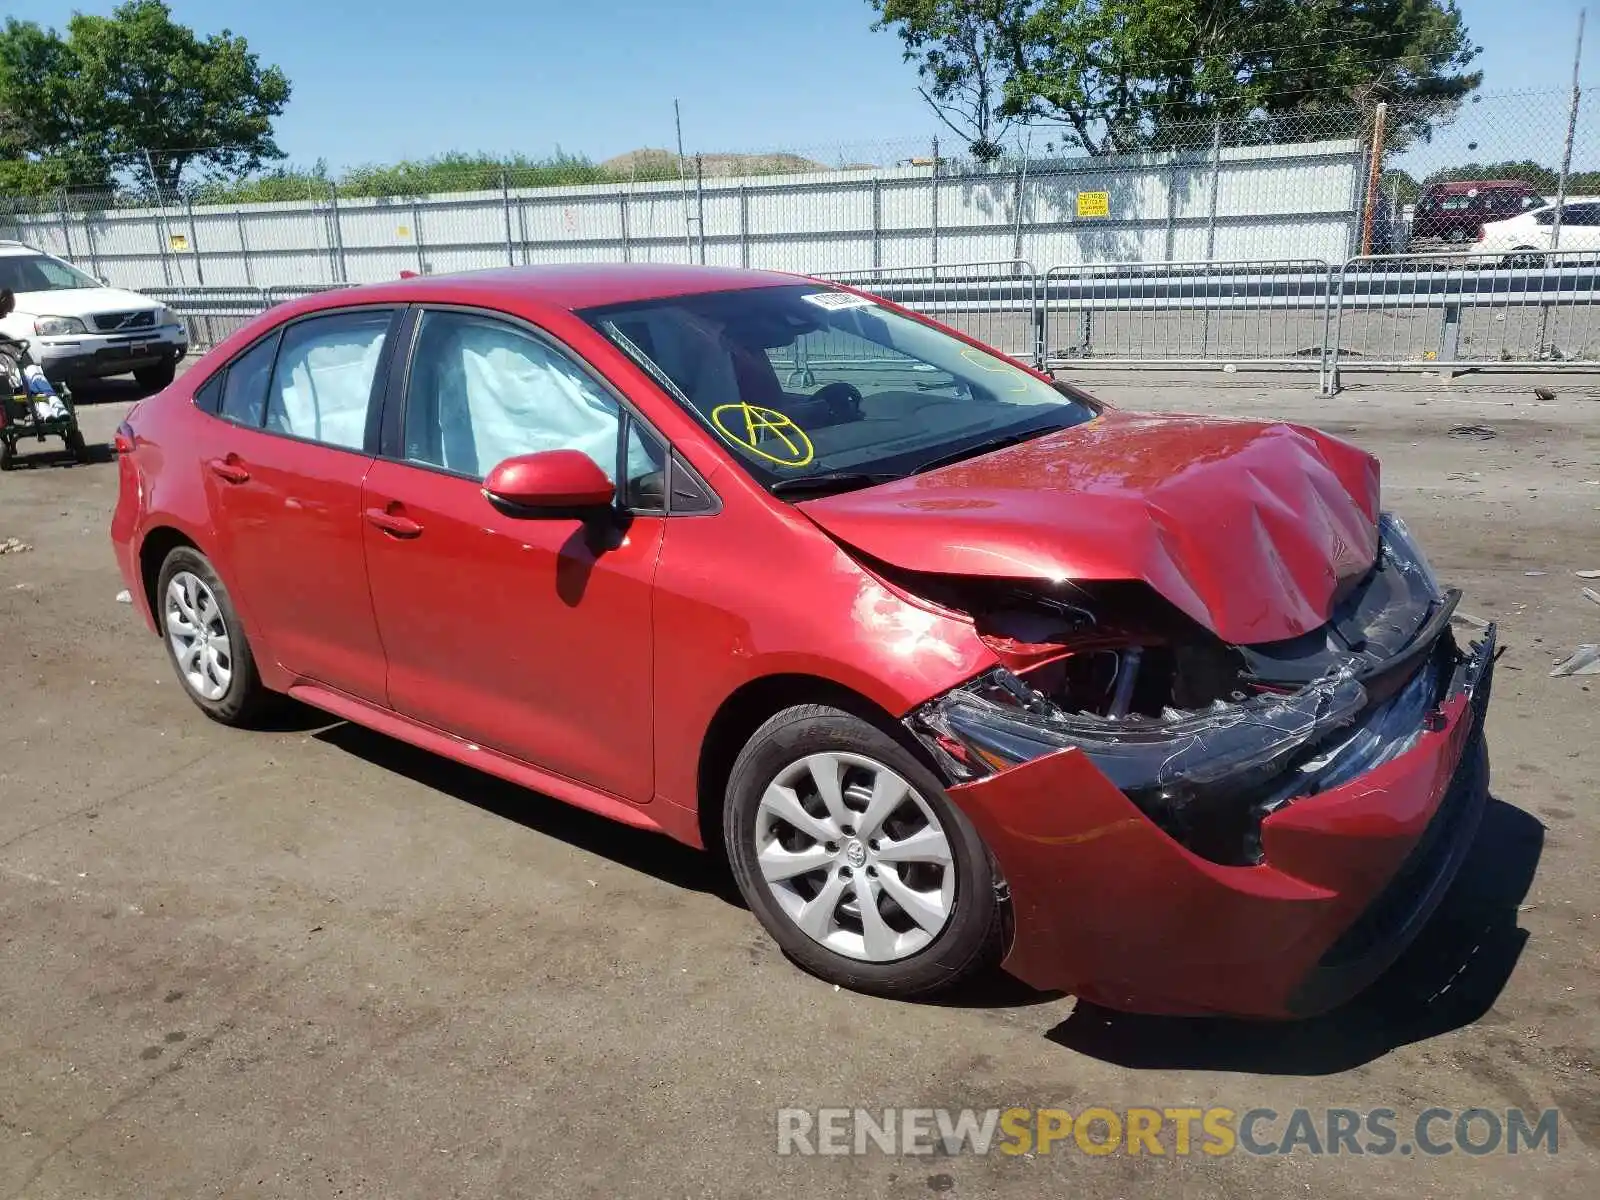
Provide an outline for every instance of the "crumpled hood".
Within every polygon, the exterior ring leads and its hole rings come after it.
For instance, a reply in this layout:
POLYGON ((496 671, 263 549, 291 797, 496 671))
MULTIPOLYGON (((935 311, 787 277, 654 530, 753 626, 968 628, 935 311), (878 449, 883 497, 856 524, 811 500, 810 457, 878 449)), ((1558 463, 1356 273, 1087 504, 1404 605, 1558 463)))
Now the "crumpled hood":
POLYGON ((1107 412, 1091 422, 928 473, 804 503, 799 508, 839 541, 901 569, 937 574, 1048 580, 1141 580, 1228 643, 1249 644, 1293 638, 1325 623, 1341 580, 1366 572, 1377 555, 1379 472, 1375 458, 1337 439, 1305 427, 1200 417, 1107 412))

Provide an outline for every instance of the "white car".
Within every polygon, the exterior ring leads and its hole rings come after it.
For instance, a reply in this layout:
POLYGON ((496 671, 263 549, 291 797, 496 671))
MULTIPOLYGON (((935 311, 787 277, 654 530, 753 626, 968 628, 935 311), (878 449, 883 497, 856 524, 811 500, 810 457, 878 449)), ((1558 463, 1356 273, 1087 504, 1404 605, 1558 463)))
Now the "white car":
MULTIPOLYGON (((1543 265, 1535 252, 1551 250, 1554 238, 1554 219, 1558 205, 1550 203, 1509 218, 1485 224, 1476 249, 1493 252, 1511 252, 1514 265, 1543 265)), ((1600 250, 1600 197, 1569 197, 1562 206, 1562 218, 1559 246, 1561 250, 1600 250)))
POLYGON ((131 373, 142 387, 156 390, 171 383, 178 363, 188 351, 188 332, 183 322, 164 306, 135 292, 114 288, 59 259, 15 241, 0 241, 0 288, 14 292, 16 309, 0 321, 0 334, 28 341, 31 355, 51 381, 69 382, 131 373))

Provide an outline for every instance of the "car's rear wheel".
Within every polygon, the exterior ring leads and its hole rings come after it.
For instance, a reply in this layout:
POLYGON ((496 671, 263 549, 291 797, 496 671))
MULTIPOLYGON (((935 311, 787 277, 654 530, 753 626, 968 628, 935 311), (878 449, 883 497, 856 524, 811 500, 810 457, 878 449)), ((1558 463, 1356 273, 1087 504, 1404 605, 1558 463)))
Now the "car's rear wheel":
POLYGON ((784 710, 757 730, 736 760, 730 778, 723 826, 728 855, 743 895, 758 919, 791 959, 828 981, 860 991, 906 998, 933 995, 991 967, 998 961, 1002 938, 1002 904, 990 855, 975 830, 925 763, 885 730, 838 709, 810 704, 784 710))
POLYGON ((177 547, 167 556, 158 578, 156 613, 171 661, 189 698, 212 719, 227 725, 247 725, 269 705, 273 695, 262 685, 246 635, 226 588, 205 556, 190 547, 177 547))
POLYGON ((1545 256, 1532 247, 1522 246, 1516 248, 1502 261, 1505 267, 1515 269, 1539 269, 1545 265, 1545 256))
POLYGON ((176 362, 168 361, 161 364, 133 371, 135 380, 142 388, 153 391, 162 389, 170 385, 174 380, 176 372, 176 362))

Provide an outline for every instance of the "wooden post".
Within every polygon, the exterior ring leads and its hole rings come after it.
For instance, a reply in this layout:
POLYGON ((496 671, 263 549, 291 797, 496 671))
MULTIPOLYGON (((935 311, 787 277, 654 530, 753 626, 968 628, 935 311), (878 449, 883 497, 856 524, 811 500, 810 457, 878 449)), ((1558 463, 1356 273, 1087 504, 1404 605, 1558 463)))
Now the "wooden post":
POLYGON ((1371 255, 1373 231, 1386 138, 1387 106, 1385 102, 1379 102, 1374 112, 1368 181, 1364 203, 1361 246, 1361 256, 1371 255))

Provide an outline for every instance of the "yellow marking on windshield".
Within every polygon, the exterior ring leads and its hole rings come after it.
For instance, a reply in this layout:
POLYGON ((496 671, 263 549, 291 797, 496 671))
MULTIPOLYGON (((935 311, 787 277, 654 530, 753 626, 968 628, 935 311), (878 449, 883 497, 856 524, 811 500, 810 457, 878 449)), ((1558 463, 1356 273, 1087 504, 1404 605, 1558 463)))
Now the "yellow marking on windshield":
POLYGON ((1004 390, 1015 392, 1028 392, 1027 379, 1017 371, 971 347, 965 347, 960 351, 962 358, 984 371, 1007 375, 1008 385, 1004 390))
POLYGON ((808 435, 786 414, 778 410, 741 402, 719 406, 712 411, 711 420, 718 431, 735 444, 783 467, 797 468, 809 465, 815 457, 814 447, 808 435), (762 442, 772 445, 772 438, 783 444, 783 451, 764 448, 762 442))

